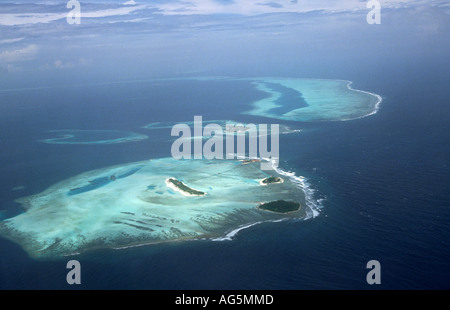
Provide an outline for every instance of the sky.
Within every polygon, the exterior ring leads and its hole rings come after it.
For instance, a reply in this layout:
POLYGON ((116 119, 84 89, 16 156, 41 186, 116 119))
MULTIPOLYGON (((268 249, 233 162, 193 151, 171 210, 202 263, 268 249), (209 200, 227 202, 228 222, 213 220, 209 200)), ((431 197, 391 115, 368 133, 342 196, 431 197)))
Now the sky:
POLYGON ((26 77, 29 84, 32 76, 36 82, 63 76, 69 79, 123 79, 199 75, 231 75, 238 76, 277 75, 327 77, 338 77, 340 68, 355 67, 354 70, 371 70, 375 64, 406 63, 435 60, 448 64, 450 17, 450 5, 449 1, 429 0, 408 1, 404 0, 380 1, 381 24, 368 24, 366 18, 372 7, 366 7, 369 1, 347 0, 190 0, 110 1, 80 0, 80 24, 68 24, 67 15, 74 8, 67 1, 49 0, 7 0, 0 3, 0 86, 6 87, 9 81, 26 77))

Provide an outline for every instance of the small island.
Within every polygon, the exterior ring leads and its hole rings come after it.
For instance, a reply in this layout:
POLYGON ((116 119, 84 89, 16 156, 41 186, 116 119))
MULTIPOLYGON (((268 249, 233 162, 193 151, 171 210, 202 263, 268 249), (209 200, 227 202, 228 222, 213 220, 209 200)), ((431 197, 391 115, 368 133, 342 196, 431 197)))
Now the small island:
POLYGON ((177 180, 174 178, 168 178, 166 181, 166 185, 171 188, 177 191, 186 196, 205 196, 206 194, 207 193, 197 190, 196 190, 186 185, 182 182, 177 180))
POLYGON ((264 186, 266 185, 273 184, 282 183, 285 181, 280 177, 275 177, 271 176, 271 177, 266 178, 260 181, 259 183, 264 186))
POLYGON ((227 124, 225 128, 225 133, 240 133, 248 131, 252 128, 244 125, 231 125, 227 124))
POLYGON ((288 177, 276 171, 270 174, 260 169, 260 163, 256 162, 243 165, 241 160, 179 160, 169 157, 129 163, 88 171, 55 184, 40 193, 17 199, 25 211, 13 217, 9 217, 0 209, 0 236, 18 244, 34 259, 54 259, 98 249, 123 249, 131 247, 172 241, 232 238, 239 231, 254 224, 291 218, 302 219, 307 217, 309 209, 304 190, 296 181, 295 177, 288 177), (270 176, 284 178, 283 184, 260 186, 259 181, 270 176))
POLYGON ((282 200, 276 200, 278 201, 273 201, 265 203, 260 204, 257 209, 279 213, 285 213, 294 212, 300 210, 301 205, 299 203, 282 200))
POLYGON ((243 159, 245 160, 239 160, 243 163, 242 164, 246 165, 244 164, 250 164, 256 162, 261 162, 261 160, 259 159, 243 159))

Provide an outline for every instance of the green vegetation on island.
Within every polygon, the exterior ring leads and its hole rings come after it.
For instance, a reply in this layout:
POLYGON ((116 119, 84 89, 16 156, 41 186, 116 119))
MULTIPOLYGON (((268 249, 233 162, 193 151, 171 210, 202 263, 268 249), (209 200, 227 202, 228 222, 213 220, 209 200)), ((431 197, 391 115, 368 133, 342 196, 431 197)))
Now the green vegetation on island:
POLYGON ((0 237, 16 243, 34 259, 53 259, 97 249, 118 249, 177 240, 223 238, 233 237, 228 233, 251 224, 290 218, 305 218, 310 207, 306 204, 304 191, 292 179, 274 171, 269 174, 260 169, 260 163, 255 162, 244 165, 241 160, 179 160, 169 157, 124 164, 88 171, 55 184, 40 193, 17 199, 26 211, 10 218, 0 209, 0 237), (259 185, 260 181, 270 176, 284 178, 283 184, 259 185), (288 208, 281 203, 271 203, 279 200, 297 202, 302 206, 297 211, 289 212, 298 208, 297 203, 288 208))
POLYGON ((177 189, 187 194, 197 196, 203 196, 207 193, 200 191, 196 190, 184 184, 184 183, 173 178, 168 178, 167 181, 168 185, 171 184, 177 189))
POLYGON ((263 203, 257 207, 260 209, 279 213, 285 213, 297 211, 299 210, 301 206, 300 203, 286 201, 284 200, 276 200, 278 201, 273 201, 265 203, 263 203))
POLYGON ((278 177, 271 176, 271 177, 266 178, 260 181, 260 184, 263 185, 274 184, 278 183, 282 183, 285 181, 282 178, 278 177))

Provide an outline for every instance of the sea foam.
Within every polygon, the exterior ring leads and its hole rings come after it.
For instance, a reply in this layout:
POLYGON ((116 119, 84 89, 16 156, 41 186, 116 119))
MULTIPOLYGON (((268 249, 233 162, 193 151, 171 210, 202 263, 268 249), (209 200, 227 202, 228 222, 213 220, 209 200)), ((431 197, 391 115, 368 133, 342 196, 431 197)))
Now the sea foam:
MULTIPOLYGON (((301 220, 306 220, 314 218, 320 215, 323 207, 322 202, 325 200, 322 198, 316 198, 315 192, 316 192, 306 178, 302 176, 298 176, 293 172, 286 171, 279 168, 276 160, 270 160, 266 158, 262 159, 272 162, 272 167, 278 174, 289 178, 291 182, 295 184, 304 192, 306 205, 306 217, 301 220)), ((281 222, 289 219, 284 217, 283 219, 279 219, 263 221, 260 221, 243 225, 226 233, 224 236, 210 239, 213 241, 229 241, 233 240, 240 231, 244 230, 257 225, 267 222, 281 222)))

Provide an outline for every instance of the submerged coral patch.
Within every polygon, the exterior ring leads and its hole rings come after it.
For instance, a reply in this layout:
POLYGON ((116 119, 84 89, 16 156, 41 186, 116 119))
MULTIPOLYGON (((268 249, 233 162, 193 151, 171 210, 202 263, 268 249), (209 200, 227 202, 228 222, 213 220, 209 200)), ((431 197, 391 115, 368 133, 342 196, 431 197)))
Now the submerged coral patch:
POLYGON ((276 181, 281 179, 280 171, 271 171, 270 175, 260 169, 259 161, 223 160, 176 160, 172 158, 162 158, 90 171, 63 181, 36 195, 16 200, 27 210, 23 213, 0 222, 0 235, 20 244, 29 255, 36 258, 58 257, 97 248, 117 248, 161 242, 197 238, 217 238, 238 227, 264 221, 277 220, 288 217, 301 218, 306 217, 307 209, 304 193, 297 183, 288 181, 271 186, 261 186, 258 180, 265 179, 276 181), (279 200, 294 201, 302 208, 293 213, 285 213, 267 212, 261 208, 261 204, 279 200))
POLYGON ((52 144, 74 144, 79 145, 112 144, 121 143, 144 140, 148 138, 148 136, 132 132, 115 130, 51 130, 46 133, 54 135, 57 137, 47 138, 38 141, 45 143, 52 144))
POLYGON ((315 121, 342 121, 360 118, 376 113, 382 100, 381 96, 365 91, 353 89, 350 81, 338 80, 312 79, 280 78, 262 78, 258 79, 251 79, 253 83, 258 90, 268 95, 263 99, 253 102, 251 110, 244 112, 245 114, 268 117, 283 120, 308 122, 315 121))

